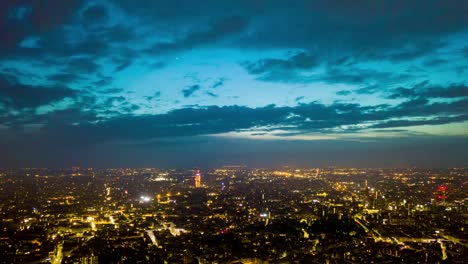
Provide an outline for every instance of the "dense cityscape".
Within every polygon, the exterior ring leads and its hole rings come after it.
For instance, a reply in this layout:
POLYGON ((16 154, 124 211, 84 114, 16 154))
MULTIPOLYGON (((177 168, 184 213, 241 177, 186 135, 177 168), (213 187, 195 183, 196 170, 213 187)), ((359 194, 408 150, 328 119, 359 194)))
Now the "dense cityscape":
POLYGON ((468 199, 467 168, 423 169, 295 168, 284 167, 277 169, 248 168, 244 166, 227 166, 213 169, 164 170, 155 168, 139 169, 103 169, 85 168, 55 169, 39 168, 5 169, 0 171, 0 263, 296 263, 465 263, 468 256, 467 227, 468 199))
POLYGON ((0 264, 213 264, 255 264, 468 263, 468 0, 199 0, 0 0, 0 264))

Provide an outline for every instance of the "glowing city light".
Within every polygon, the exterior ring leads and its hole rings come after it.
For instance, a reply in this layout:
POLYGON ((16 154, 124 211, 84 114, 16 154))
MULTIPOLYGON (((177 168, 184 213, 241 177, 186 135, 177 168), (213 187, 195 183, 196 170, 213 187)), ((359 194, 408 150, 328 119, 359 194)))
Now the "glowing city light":
POLYGON ((148 202, 152 199, 150 197, 146 196, 142 196, 140 197, 141 201, 146 202, 148 202))

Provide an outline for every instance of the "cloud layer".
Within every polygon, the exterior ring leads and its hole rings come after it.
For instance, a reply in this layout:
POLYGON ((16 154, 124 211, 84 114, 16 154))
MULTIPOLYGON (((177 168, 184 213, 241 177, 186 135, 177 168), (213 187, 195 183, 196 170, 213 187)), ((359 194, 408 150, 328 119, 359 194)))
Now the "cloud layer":
MULTIPOLYGON (((0 6, 0 143, 15 158, 38 147, 51 150, 80 146, 91 148, 106 145, 102 153, 110 153, 115 146, 124 142, 137 148, 142 141, 163 142, 178 140, 197 145, 197 139, 220 141, 250 140, 257 143, 264 142, 323 139, 345 142, 370 138, 391 144, 383 139, 437 140, 441 137, 448 141, 467 141, 468 93, 466 71, 468 64, 466 40, 468 33, 468 3, 460 0, 434 1, 381 1, 361 0, 350 3, 332 0, 294 1, 267 0, 187 1, 183 0, 129 1, 125 0, 67 1, 3 1, 0 6)), ((51 153, 49 155, 65 162, 66 156, 51 153)), ((167 151, 183 151, 178 147, 165 147, 167 151)), ((300 148, 292 143, 291 148, 300 152, 300 148)), ((358 147, 350 143, 345 146, 350 149, 358 147)), ((210 144, 200 143, 205 149, 210 144)))

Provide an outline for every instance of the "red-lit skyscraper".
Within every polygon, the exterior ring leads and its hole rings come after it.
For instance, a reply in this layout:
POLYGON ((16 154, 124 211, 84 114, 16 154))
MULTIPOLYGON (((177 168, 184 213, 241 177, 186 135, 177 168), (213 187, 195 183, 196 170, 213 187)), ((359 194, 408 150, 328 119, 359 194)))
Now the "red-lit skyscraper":
POLYGON ((447 186, 443 185, 439 185, 441 186, 438 186, 436 193, 437 193, 437 199, 443 203, 445 203, 445 199, 446 200, 448 196, 447 195, 447 186))

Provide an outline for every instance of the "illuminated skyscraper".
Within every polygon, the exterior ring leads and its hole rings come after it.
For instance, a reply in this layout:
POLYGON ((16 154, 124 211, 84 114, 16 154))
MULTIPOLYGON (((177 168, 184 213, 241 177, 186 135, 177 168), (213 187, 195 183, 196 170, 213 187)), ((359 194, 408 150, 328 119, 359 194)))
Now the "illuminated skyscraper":
POLYGON ((200 188, 202 186, 201 183, 201 175, 199 170, 197 170, 195 175, 194 178, 195 188, 200 188))
POLYGON ((436 192, 437 194, 437 198, 441 203, 445 203, 445 200, 448 198, 447 193, 447 186, 443 185, 439 185, 436 192))

